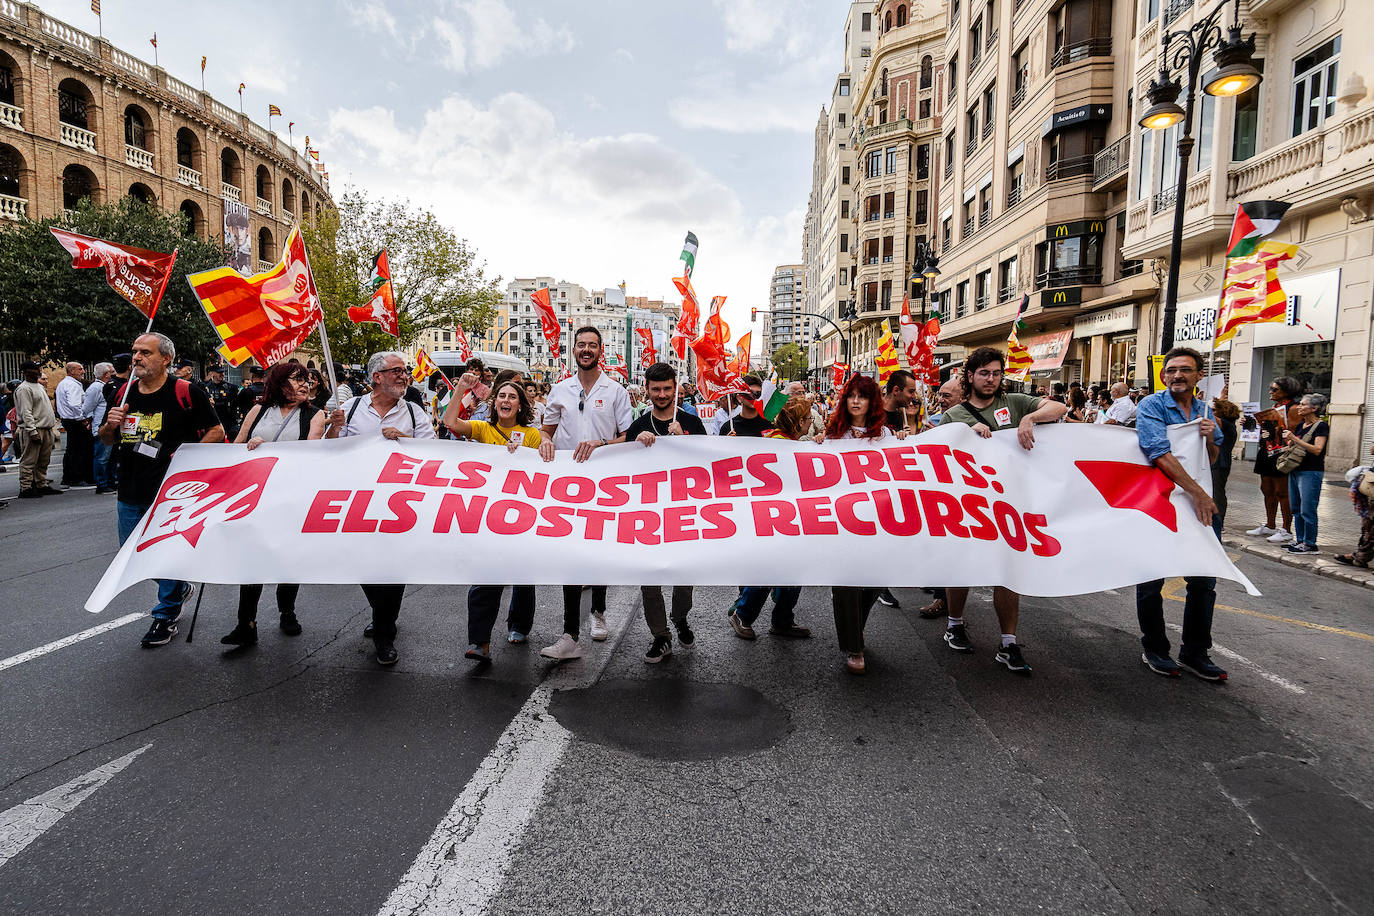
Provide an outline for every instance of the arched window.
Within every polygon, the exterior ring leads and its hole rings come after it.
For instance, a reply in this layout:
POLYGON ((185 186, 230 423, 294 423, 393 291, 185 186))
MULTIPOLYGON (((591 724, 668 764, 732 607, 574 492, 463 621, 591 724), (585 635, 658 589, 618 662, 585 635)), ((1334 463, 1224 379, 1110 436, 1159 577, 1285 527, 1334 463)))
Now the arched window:
POLYGON ((897 12, 896 25, 900 27, 907 23, 907 9, 905 5, 899 5, 897 8, 897 12))
POLYGON ((223 183, 241 189, 241 167, 238 155, 231 147, 224 147, 221 154, 221 179, 223 183))
POLYGON ((892 12, 888 11, 884 16, 883 25, 884 31, 888 31, 893 27, 892 12))
POLYGON ((255 191, 258 198, 270 201, 272 197, 271 189, 272 183, 270 171, 264 166, 260 164, 256 171, 256 183, 255 191))
POLYGON ((284 178, 282 182, 282 208, 285 213, 290 214, 294 214, 295 210, 294 201, 294 191, 293 186, 289 178, 284 178))
POLYGON ((88 88, 79 80, 69 78, 61 81, 58 90, 58 107, 59 119, 62 123, 89 130, 89 109, 94 99, 88 88))
POLYGON ((182 230, 185 237, 203 237, 205 222, 202 210, 194 201, 187 199, 180 204, 179 211, 184 219, 182 230))
POLYGON ((126 145, 145 150, 149 150, 148 121, 137 106, 130 106, 125 110, 124 121, 125 141, 126 145))
POLYGON ((13 147, 6 145, 0 145, 0 195, 16 198, 23 198, 21 181, 24 168, 24 161, 20 153, 13 147))
POLYGON ((259 230, 258 239, 258 258, 260 261, 275 262, 279 254, 274 251, 272 232, 265 227, 259 230))
POLYGON ((188 128, 184 127, 178 129, 176 136, 177 150, 177 163, 187 168, 199 170, 200 156, 200 141, 196 134, 188 128))
POLYGON ((62 177, 63 197, 63 205, 65 209, 75 209, 81 200, 88 199, 93 203, 99 203, 97 199, 99 187, 95 175, 88 169, 83 166, 74 164, 68 166, 64 169, 62 177))
POLYGON ((19 106, 16 98, 15 70, 8 56, 0 57, 0 102, 12 106, 19 106))
POLYGON ((142 183, 135 183, 128 189, 128 196, 138 200, 151 207, 156 205, 156 199, 154 194, 150 188, 142 183))
POLYGON ((303 190, 300 196, 300 215, 304 217, 309 215, 311 211, 309 198, 307 193, 303 190))
POLYGON ((919 88, 923 90, 931 88, 933 72, 933 59, 931 55, 927 55, 922 58, 920 66, 920 79, 919 88))

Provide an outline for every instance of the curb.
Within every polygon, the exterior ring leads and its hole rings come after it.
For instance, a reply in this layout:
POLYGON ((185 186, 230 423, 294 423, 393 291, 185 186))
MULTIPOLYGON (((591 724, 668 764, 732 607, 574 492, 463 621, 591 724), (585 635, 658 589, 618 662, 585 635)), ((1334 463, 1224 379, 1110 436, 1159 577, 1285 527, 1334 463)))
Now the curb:
POLYGON ((1308 558, 1304 555, 1291 554, 1279 547, 1257 544, 1252 540, 1223 535, 1222 542, 1224 546, 1237 549, 1244 553, 1261 557, 1284 565, 1301 569, 1323 576, 1370 589, 1374 589, 1374 570, 1346 566, 1328 558, 1317 557, 1308 558))

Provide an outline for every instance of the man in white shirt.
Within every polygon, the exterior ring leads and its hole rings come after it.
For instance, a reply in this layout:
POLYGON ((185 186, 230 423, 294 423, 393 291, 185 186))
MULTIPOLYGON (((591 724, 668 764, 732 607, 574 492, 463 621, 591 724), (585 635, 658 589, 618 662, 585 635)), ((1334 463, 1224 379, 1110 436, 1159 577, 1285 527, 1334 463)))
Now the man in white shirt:
POLYGON ((1109 425, 1133 425, 1136 417, 1136 406, 1129 396, 1130 388, 1123 382, 1118 382, 1112 385, 1110 392, 1112 403, 1105 414, 1107 418, 1105 422, 1109 425))
MULTIPOLYGON (((82 413, 91 430, 98 430, 103 422, 107 407, 104 397, 104 386, 114 375, 113 365, 108 362, 96 363, 93 369, 93 375, 96 381, 87 388, 84 396, 82 413)), ((109 473, 109 461, 113 448, 113 444, 107 444, 93 437, 93 452, 92 469, 97 495, 103 495, 115 492, 114 482, 109 473)))
MULTIPOLYGON (((632 421, 630 400, 625 388, 598 368, 602 352, 601 334, 594 326, 584 326, 575 332, 572 355, 577 367, 577 373, 556 384, 551 391, 545 408, 540 455, 551 461, 554 450, 573 450, 575 462, 586 461, 596 449, 604 446, 628 429, 632 421)), ((542 656, 555 659, 581 658, 583 653, 579 644, 581 585, 564 585, 563 589, 564 611, 564 633, 557 643, 540 651, 542 656)), ((605 624, 606 586, 592 586, 591 635, 595 641, 605 640, 609 634, 605 624)))
POLYGON ((93 438, 90 426, 84 411, 85 389, 84 379, 85 373, 84 367, 78 362, 68 362, 65 366, 66 376, 58 385, 55 393, 56 411, 66 436, 66 444, 63 460, 62 485, 67 488, 93 484, 93 438))
MULTIPOLYGON (((330 439, 353 436, 381 437, 394 441, 400 438, 435 439, 435 434, 426 410, 403 398, 410 381, 405 356, 397 351, 374 353, 368 360, 367 371, 372 383, 372 393, 351 398, 332 411, 325 437, 330 439)), ((393 665, 399 657, 394 646, 396 625, 405 589, 404 584, 366 584, 361 586, 372 609, 372 622, 364 631, 364 636, 373 639, 376 649, 376 659, 379 665, 393 665)))

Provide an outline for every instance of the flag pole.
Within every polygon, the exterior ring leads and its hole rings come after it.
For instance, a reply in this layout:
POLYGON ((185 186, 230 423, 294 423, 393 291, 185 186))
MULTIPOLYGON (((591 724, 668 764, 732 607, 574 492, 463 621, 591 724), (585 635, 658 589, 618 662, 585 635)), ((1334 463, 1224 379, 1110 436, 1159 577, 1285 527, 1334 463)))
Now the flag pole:
MULTIPOLYGON (((151 308, 147 324, 145 330, 141 336, 145 336, 150 333, 156 311, 169 283, 171 274, 176 261, 179 248, 174 248, 168 267, 151 308)), ((125 406, 131 387, 136 383, 130 370, 130 378, 128 383, 123 386, 123 391, 117 407, 121 408, 125 406)))
MULTIPOLYGON (((318 291, 316 287, 316 304, 320 311, 319 330, 322 354, 330 387, 331 397, 335 399, 337 408, 342 406, 337 400, 338 383, 334 371, 334 364, 329 346, 325 324, 325 318, 323 306, 318 297, 318 291)), ((314 285, 313 270, 310 264, 308 248, 302 235, 301 243, 308 274, 312 288, 314 285)), ((298 221, 294 226, 292 231, 300 235, 301 225, 298 221)))

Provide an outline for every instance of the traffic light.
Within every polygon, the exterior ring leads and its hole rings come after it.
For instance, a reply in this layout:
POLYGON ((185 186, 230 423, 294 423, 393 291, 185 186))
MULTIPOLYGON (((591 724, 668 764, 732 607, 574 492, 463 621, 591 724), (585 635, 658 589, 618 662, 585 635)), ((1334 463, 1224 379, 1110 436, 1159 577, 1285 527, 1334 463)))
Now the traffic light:
POLYGON ((757 320, 757 315, 758 309, 755 307, 751 307, 751 324, 757 320))

